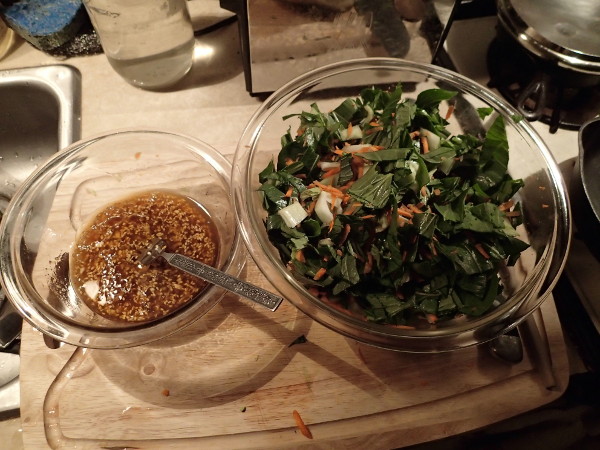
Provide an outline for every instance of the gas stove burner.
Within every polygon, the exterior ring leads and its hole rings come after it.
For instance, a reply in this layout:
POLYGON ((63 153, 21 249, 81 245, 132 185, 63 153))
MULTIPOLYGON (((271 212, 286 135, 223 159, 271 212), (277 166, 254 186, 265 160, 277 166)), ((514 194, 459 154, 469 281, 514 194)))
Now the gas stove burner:
POLYGON ((577 130, 586 122, 600 113, 600 75, 593 75, 562 68, 550 62, 533 55, 508 35, 500 30, 488 48, 487 65, 490 76, 489 86, 496 89, 529 120, 539 120, 550 125, 550 133, 555 133, 558 128, 577 130))

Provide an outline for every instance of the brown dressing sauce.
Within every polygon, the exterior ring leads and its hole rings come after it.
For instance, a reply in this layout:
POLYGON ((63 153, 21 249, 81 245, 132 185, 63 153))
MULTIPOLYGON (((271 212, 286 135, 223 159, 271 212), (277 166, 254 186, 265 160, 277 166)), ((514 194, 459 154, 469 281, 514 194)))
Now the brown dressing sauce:
POLYGON ((77 295, 94 311, 103 317, 122 322, 144 322, 158 319, 178 309, 200 293, 208 283, 169 265, 160 257, 149 266, 139 267, 136 261, 141 251, 145 249, 154 238, 163 238, 167 244, 166 251, 179 253, 212 266, 216 264, 218 257, 218 232, 214 223, 204 209, 190 198, 165 190, 141 193, 110 204, 99 212, 95 216, 79 234, 72 248, 70 266, 70 279, 77 295))

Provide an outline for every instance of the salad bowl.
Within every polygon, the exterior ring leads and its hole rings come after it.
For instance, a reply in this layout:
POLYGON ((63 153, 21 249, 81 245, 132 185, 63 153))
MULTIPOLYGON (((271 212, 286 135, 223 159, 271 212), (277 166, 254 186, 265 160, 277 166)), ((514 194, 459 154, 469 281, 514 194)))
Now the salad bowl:
MULTIPOLYGON (((258 267, 283 296, 314 320, 342 335, 374 346, 409 352, 433 352, 453 350, 489 341, 518 325, 548 297, 564 265, 570 242, 570 211, 565 186, 558 168, 546 144, 515 109, 486 88, 458 74, 436 66, 388 58, 369 58, 345 61, 315 69, 287 83, 268 98, 250 120, 240 140, 233 162, 232 183, 234 203, 241 235, 258 267), (464 268, 464 261, 448 250, 448 241, 440 242, 425 230, 423 208, 433 212, 428 217, 437 221, 436 233, 445 233, 440 223, 451 222, 467 236, 464 254, 487 265, 497 248, 483 248, 470 237, 475 229, 467 216, 427 205, 440 191, 442 181, 434 179, 442 172, 460 182, 467 175, 450 167, 462 165, 471 155, 455 153, 434 159, 444 149, 473 140, 489 154, 478 159, 479 168, 498 181, 477 181, 483 186, 497 186, 484 193, 473 187, 464 197, 486 203, 495 198, 501 211, 509 204, 505 219, 514 226, 508 234, 520 242, 516 255, 499 251, 497 271, 487 289, 486 308, 469 307, 454 294, 467 287, 455 281, 463 275, 442 274, 444 299, 433 303, 422 301, 436 283, 414 262, 421 257, 433 259, 452 272, 462 266, 469 274, 483 271, 478 268, 464 268), (399 227, 406 214, 408 226, 421 241, 428 237, 428 250, 412 249, 402 242, 405 254, 390 250, 389 238, 390 212, 395 216, 399 227), (372 220, 371 240, 347 246, 348 234, 357 234, 357 219, 372 220), (369 176, 347 166, 350 181, 342 187, 343 160, 354 161, 368 159, 369 176), (407 117, 416 124, 415 113, 422 126, 398 131, 404 138, 394 138, 389 124, 402 122, 407 117), (412 266, 404 272, 382 269, 407 258, 406 253, 413 254, 412 266), (305 261, 305 253, 322 256, 327 245, 332 256, 324 255, 323 261, 305 261), (499 179, 505 175, 511 188, 500 196, 499 179), (310 163, 305 149, 324 143, 310 163), (289 189, 279 186, 275 179, 288 179, 289 189), (491 167, 503 166, 502 174, 490 174, 491 167), (319 207, 316 195, 330 200, 319 207), (410 186, 420 179, 427 179, 410 192, 410 186), (393 167, 394 173, 386 174, 382 167, 393 167), (421 286, 415 289, 402 291, 409 284, 421 286), (398 311, 413 309, 411 315, 398 311), (402 199, 397 192, 409 193, 402 199), (396 108, 390 115, 389 104, 396 108), (367 253, 356 248, 370 248, 367 253), (374 151, 368 156, 357 154, 374 151)), ((497 208, 486 204, 476 207, 496 214, 497 208)), ((500 234, 507 234, 503 222, 499 222, 500 234)))

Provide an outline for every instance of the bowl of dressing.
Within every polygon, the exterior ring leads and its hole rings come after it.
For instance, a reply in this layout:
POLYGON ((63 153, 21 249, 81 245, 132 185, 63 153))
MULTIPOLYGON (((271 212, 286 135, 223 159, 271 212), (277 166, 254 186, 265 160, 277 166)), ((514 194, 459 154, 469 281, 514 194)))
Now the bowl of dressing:
POLYGON ((171 335, 201 317, 219 302, 226 291, 169 266, 164 260, 158 260, 147 266, 139 265, 138 256, 156 237, 165 240, 168 250, 203 262, 234 276, 239 276, 246 258, 237 232, 230 194, 230 164, 217 150, 196 139, 172 133, 148 130, 123 130, 97 136, 77 142, 57 154, 34 172, 22 185, 6 209, 0 230, 0 268, 5 292, 18 311, 31 325, 52 338, 74 345, 95 348, 120 348, 143 344, 171 335))

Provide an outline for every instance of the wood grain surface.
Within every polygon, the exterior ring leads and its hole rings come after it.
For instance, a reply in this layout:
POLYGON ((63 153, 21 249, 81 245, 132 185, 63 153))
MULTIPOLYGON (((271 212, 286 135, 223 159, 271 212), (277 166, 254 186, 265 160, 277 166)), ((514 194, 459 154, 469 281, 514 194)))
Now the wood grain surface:
MULTIPOLYGON (((28 326, 23 330, 21 396, 24 445, 28 449, 48 449, 44 426, 44 416, 53 447, 86 449, 135 447, 140 449, 189 448, 397 448, 472 430, 541 406, 561 395, 568 382, 568 362, 560 324, 551 298, 542 308, 558 389, 546 390, 529 358, 513 366, 492 358, 482 346, 441 354, 411 354, 387 351, 359 344, 324 328, 286 302, 274 313, 236 297, 228 297, 193 325, 172 336, 152 344, 121 350, 87 350, 71 373, 57 376, 75 349, 68 345, 51 351, 44 345, 42 335, 28 326), (296 409, 313 434, 312 441, 299 432, 292 413, 296 409), (293 343, 303 335, 307 342, 293 343)), ((248 262, 246 278, 272 289, 252 262, 248 262)))

